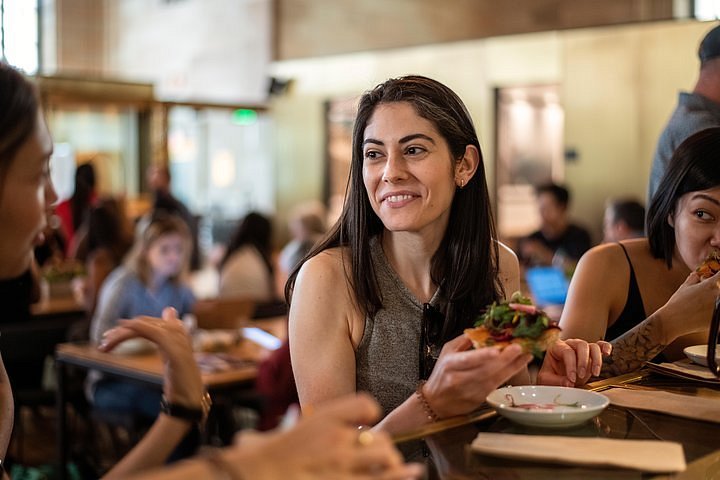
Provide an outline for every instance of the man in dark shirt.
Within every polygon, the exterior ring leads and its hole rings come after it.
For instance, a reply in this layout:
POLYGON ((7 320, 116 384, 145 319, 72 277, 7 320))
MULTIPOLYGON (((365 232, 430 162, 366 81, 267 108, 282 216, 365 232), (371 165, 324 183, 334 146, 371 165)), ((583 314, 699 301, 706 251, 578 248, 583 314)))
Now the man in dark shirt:
POLYGON ((583 228, 570 222, 568 215, 568 207, 570 199, 569 191, 564 187, 553 184, 540 185, 536 190, 541 220, 540 229, 520 241, 519 248, 520 259, 525 265, 536 266, 546 266, 553 265, 561 267, 567 271, 571 270, 585 251, 591 247, 591 239, 589 233, 583 228))

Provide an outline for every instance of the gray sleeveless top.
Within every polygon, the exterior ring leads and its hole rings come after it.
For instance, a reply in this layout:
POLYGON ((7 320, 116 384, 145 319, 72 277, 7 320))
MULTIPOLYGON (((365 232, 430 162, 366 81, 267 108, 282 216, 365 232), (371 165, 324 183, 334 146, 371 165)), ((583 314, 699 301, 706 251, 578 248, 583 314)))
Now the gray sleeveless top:
MULTIPOLYGON (((356 353, 356 390, 369 392, 382 406, 384 416, 397 407, 415 392, 420 376, 420 348, 423 305, 410 292, 390 265, 383 251, 378 237, 373 237, 370 242, 372 260, 381 294, 383 307, 372 317, 366 315, 364 332, 356 353)), ((436 307, 440 302, 438 289, 429 302, 436 307)))

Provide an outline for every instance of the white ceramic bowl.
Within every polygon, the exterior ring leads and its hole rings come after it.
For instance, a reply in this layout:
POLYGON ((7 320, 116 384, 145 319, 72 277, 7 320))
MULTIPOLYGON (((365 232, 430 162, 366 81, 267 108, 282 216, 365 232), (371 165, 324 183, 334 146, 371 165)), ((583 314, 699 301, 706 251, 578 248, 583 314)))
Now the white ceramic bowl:
MULTIPOLYGON (((683 351, 686 356, 693 362, 703 366, 707 366, 707 345, 703 344, 702 345, 698 345, 687 347, 683 351)), ((715 356, 717 364, 720 364, 720 344, 716 348, 716 352, 715 356)))
POLYGON ((609 404, 609 399, 602 394, 582 389, 564 387, 544 386, 517 386, 513 387, 503 387, 492 392, 487 396, 487 401, 500 415, 520 424, 534 427, 555 428, 566 428, 579 425, 600 414, 609 404))

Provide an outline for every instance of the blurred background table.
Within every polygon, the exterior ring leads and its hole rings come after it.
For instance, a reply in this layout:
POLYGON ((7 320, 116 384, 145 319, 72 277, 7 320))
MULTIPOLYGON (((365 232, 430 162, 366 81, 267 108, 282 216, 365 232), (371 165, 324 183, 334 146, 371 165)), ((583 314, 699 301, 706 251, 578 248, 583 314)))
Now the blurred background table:
MULTIPOLYGON (((57 381, 57 445, 59 465, 67 465, 70 438, 68 433, 67 388, 67 370, 74 367, 84 370, 95 370, 129 380, 146 383, 161 388, 163 381, 163 362, 158 352, 130 355, 122 355, 101 352, 93 345, 86 343, 65 343, 57 345, 55 354, 57 381)), ((202 373, 202 381, 215 401, 217 396, 226 392, 236 393, 250 390, 258 373, 257 363, 269 353, 265 348, 248 339, 243 339, 235 346, 220 354, 234 360, 222 371, 202 373)), ((286 317, 277 317, 247 323, 246 326, 256 326, 284 339, 287 333, 286 317)), ((61 478, 65 478, 66 469, 60 468, 61 478)), ((196 356, 214 354, 210 353, 197 353, 196 356)))

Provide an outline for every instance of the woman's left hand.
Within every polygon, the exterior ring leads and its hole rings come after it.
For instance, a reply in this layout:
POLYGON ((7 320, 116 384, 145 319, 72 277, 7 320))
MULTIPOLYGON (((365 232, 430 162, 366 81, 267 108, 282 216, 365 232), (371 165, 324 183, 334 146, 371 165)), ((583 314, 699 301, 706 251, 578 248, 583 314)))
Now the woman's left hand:
POLYGON ((177 317, 177 313, 174 308, 168 307, 163 310, 161 318, 143 316, 128 320, 119 320, 119 326, 107 331, 104 335, 102 343, 97 347, 102 351, 109 351, 123 341, 137 337, 145 338, 156 344, 163 358, 164 364, 164 375, 163 390, 168 402, 185 406, 189 408, 201 408, 204 391, 198 367, 193 355, 191 340, 182 323, 177 317))
POLYGON ((547 351, 541 368, 538 374, 537 383, 544 385, 557 385, 571 387, 585 384, 591 376, 599 376, 602 365, 602 357, 609 355, 612 350, 611 344, 604 341, 591 343, 578 339, 569 339, 556 341, 547 351))

